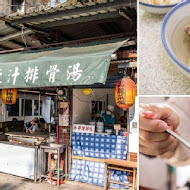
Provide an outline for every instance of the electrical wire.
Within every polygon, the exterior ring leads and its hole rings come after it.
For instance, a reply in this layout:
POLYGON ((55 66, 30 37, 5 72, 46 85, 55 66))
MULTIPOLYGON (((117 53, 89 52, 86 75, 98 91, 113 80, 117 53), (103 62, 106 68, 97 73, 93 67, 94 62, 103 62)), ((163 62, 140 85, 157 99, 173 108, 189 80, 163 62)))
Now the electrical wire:
POLYGON ((92 103, 89 101, 81 100, 80 98, 73 94, 73 96, 79 100, 79 101, 87 103, 92 103))
POLYGON ((92 104, 92 106, 90 106, 90 105, 89 103, 89 108, 93 108, 91 109, 95 108, 96 104, 96 98, 94 92, 94 90, 93 90, 91 95, 91 99, 90 100, 92 104), (92 101, 95 100, 95 102, 93 104, 92 101))
MULTIPOLYGON (((91 103, 91 101, 89 101, 81 100, 80 98, 73 94, 73 96, 79 100, 79 101, 87 103, 91 103)), ((107 94, 106 94, 100 98, 99 98, 95 101, 98 101, 105 97, 107 94)))
MULTIPOLYGON (((93 97, 92 97, 91 97, 90 101, 82 100, 74 94, 72 95, 80 101, 86 103, 92 103, 93 97)), ((111 93, 112 90, 109 91, 109 92, 105 94, 101 97, 96 100, 96 99, 93 99, 96 101, 94 102, 96 102, 100 100, 106 96, 110 93, 111 93)), ((92 96, 94 96, 94 98, 96 97, 95 96, 94 92, 93 94, 92 92, 93 95, 92 96)))

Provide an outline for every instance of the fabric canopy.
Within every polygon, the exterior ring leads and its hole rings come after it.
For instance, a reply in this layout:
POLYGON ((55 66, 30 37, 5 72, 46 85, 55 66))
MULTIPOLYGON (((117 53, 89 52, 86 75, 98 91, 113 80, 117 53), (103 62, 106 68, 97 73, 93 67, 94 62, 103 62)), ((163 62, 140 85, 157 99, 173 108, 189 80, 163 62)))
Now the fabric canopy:
POLYGON ((111 40, 98 42, 94 42, 77 45, 74 45, 62 48, 55 48, 32 51, 28 51, 9 54, 4 54, 0 56, 0 88, 18 88, 37 87, 58 86, 81 85, 88 85, 96 83, 101 83, 105 84, 106 80, 112 53, 113 53, 127 41, 122 39, 116 40, 111 40))

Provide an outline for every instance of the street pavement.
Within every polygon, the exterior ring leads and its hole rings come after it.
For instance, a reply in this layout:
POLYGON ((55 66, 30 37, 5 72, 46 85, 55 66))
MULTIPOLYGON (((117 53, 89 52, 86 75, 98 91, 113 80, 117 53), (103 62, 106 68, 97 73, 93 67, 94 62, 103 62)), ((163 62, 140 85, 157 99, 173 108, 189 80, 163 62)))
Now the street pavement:
MULTIPOLYGON (((35 183, 31 180, 15 176, 2 173, 0 173, 0 190, 57 190, 55 189, 60 190, 102 190, 105 188, 98 186, 92 185, 84 183, 69 181, 68 181, 64 184, 63 184, 58 187, 50 184, 45 180, 43 180, 40 184, 39 182, 35 183)), ((108 189, 111 190, 118 190, 116 189, 108 189)))

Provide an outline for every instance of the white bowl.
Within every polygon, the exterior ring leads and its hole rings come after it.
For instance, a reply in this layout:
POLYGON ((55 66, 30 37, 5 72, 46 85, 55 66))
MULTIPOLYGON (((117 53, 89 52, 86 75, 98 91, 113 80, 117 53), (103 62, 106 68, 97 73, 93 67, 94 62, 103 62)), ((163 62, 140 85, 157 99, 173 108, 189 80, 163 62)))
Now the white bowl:
POLYGON ((105 130, 100 129, 95 130, 99 133, 101 133, 105 130))
POLYGON ((147 12, 155 14, 165 14, 169 12, 173 7, 177 5, 178 4, 163 5, 155 5, 142 2, 139 2, 139 7, 147 12))
POLYGON ((105 132, 108 133, 112 133, 114 131, 111 129, 106 129, 105 132))
POLYGON ((97 126, 101 126, 104 127, 104 123, 102 122, 97 122, 96 124, 97 126))
POLYGON ((96 129, 99 130, 104 130, 104 126, 96 126, 96 129))
POLYGON ((104 128, 104 125, 96 125, 97 128, 104 128))
POLYGON ((89 125, 91 125, 95 126, 95 122, 91 121, 90 123, 89 121, 89 125))
POLYGON ((189 24, 190 26, 190 0, 188 0, 181 3, 179 4, 172 9, 165 17, 162 25, 161 34, 162 41, 165 48, 170 57, 172 58, 176 66, 181 70, 183 74, 190 78, 190 38, 184 31, 185 26, 189 24))
POLYGON ((62 144, 50 143, 50 147, 57 148, 61 148, 63 145, 62 144))

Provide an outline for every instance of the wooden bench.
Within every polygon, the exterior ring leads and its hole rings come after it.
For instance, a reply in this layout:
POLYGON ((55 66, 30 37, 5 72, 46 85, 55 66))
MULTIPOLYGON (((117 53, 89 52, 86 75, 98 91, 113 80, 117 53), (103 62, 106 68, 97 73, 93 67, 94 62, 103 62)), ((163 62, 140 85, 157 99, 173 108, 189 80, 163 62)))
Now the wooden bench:
POLYGON ((136 189, 136 179, 137 177, 136 172, 137 166, 137 162, 130 161, 124 160, 112 159, 109 159, 105 160, 105 179, 104 190, 107 190, 109 187, 110 183, 113 183, 128 186, 132 186, 134 190, 136 189), (124 183, 116 181, 112 181, 111 178, 111 170, 115 170, 128 172, 132 173, 133 177, 133 183, 124 183), (109 176, 108 174, 109 172, 109 176))

